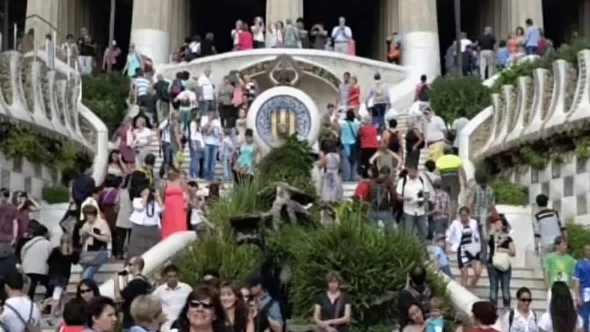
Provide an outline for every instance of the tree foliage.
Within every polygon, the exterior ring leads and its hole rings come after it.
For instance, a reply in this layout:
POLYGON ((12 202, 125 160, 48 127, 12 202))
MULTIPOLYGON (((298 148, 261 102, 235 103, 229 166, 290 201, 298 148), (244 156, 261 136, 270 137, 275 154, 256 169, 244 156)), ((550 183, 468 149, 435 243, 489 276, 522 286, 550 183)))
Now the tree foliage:
POLYGON ((432 109, 447 122, 451 122, 462 115, 471 118, 487 107, 491 105, 490 91, 478 78, 471 76, 459 77, 447 76, 443 76, 436 79, 431 86, 431 92, 429 98, 432 109))
POLYGON ((106 125, 111 134, 119 127, 127 112, 126 100, 129 94, 130 84, 129 80, 126 76, 119 73, 112 73, 108 74, 86 75, 82 76, 82 103, 98 116, 106 125))

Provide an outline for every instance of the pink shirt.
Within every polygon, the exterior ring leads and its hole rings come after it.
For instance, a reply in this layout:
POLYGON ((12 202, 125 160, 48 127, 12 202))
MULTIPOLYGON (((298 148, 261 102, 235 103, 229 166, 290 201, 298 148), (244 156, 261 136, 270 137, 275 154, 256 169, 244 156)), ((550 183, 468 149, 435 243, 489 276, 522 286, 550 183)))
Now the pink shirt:
POLYGON ((240 50, 246 50, 253 49, 253 38, 252 34, 248 31, 241 31, 238 35, 238 40, 237 49, 240 50))

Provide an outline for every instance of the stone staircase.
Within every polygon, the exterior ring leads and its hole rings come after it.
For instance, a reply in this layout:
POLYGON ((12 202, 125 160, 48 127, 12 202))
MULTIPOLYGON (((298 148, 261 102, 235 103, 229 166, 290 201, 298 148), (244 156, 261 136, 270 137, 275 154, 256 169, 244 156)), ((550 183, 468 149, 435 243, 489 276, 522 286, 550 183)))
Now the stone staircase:
MULTIPOLYGON (((510 284, 511 306, 514 307, 517 301, 516 296, 517 290, 522 287, 530 288, 532 297, 531 307, 535 312, 538 318, 546 311, 547 305, 546 301, 547 297, 547 292, 545 288, 542 272, 532 268, 526 268, 513 266, 510 284)), ((483 272, 474 290, 474 294, 483 300, 489 299, 489 288, 490 284, 488 276, 487 270, 484 266, 483 272)), ((449 258, 451 262, 451 271, 454 277, 455 281, 460 282, 460 272, 457 266, 456 253, 450 253, 449 258)), ((498 306, 502 307, 502 293, 499 285, 498 300, 498 306)), ((469 270, 470 275, 473 275, 472 270, 469 270)))

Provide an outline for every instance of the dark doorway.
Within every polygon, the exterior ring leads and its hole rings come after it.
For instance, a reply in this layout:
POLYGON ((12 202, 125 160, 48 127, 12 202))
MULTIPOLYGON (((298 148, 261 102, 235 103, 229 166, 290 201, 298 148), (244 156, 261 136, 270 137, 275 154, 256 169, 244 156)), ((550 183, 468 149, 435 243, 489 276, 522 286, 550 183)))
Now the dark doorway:
MULTIPOLYGON (((445 64, 445 54, 448 49, 456 39, 455 24, 454 0, 437 0, 437 8, 438 28, 440 53, 443 75, 446 71, 445 64)), ((469 39, 474 40, 478 39, 482 31, 478 31, 479 9, 480 4, 475 1, 469 1, 463 0, 461 3, 461 27, 463 32, 467 33, 469 39)))
MULTIPOLYGON (((133 8, 133 0, 117 0, 115 3, 115 20, 114 39, 122 52, 118 59, 117 65, 113 70, 119 70, 123 68, 125 61, 129 45, 131 29, 133 8)), ((109 42, 109 31, 111 7, 111 0, 104 0, 100 2, 91 2, 90 8, 92 16, 99 19, 91 19, 91 25, 90 30, 92 35, 98 46, 97 52, 98 58, 98 67, 102 69, 102 59, 105 50, 109 42)))
POLYGON ((233 41, 230 36, 231 30, 235 28, 235 23, 239 18, 250 25, 257 16, 265 17, 266 9, 266 0, 199 0, 191 3, 191 33, 204 37, 206 33, 211 32, 215 35, 215 45, 219 53, 231 51, 233 48, 233 41))
POLYGON ((356 45, 356 54, 363 57, 370 58, 374 56, 374 49, 376 48, 374 35, 377 33, 377 24, 375 20, 375 13, 379 11, 380 1, 374 0, 304 0, 304 18, 307 29, 310 29, 314 24, 323 23, 326 30, 331 33, 333 27, 337 25, 340 16, 346 17, 346 24, 351 28, 356 45))
POLYGON ((14 28, 15 22, 17 27, 17 43, 18 45, 18 40, 23 34, 25 27, 27 2, 26 0, 22 1, 0 0, 0 12, 3 14, 0 18, 0 28, 3 36, 7 33, 8 39, 7 45, 8 49, 14 49, 14 28), (9 31, 4 31, 6 18, 8 18, 8 22, 7 29, 9 31), (8 13, 4 13, 4 8, 6 3, 8 3, 8 13))
POLYGON ((580 0, 567 1, 551 0, 543 0, 543 19, 545 36, 553 41, 555 46, 557 47, 563 43, 568 43, 575 33, 579 31, 579 20, 580 0))

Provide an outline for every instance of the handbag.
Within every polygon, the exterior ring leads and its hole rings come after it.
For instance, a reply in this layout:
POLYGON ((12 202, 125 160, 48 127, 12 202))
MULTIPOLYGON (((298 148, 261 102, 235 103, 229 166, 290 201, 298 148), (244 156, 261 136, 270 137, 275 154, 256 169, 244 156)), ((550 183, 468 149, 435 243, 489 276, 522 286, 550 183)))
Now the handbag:
POLYGON ((100 252, 101 251, 85 251, 80 254, 79 264, 83 267, 93 266, 98 264, 98 259, 100 252))
POLYGON ((504 272, 510 269, 511 263, 511 259, 509 254, 505 252, 497 252, 498 247, 496 239, 495 238, 493 239, 494 243, 494 248, 495 248, 493 257, 492 258, 492 263, 495 269, 504 272))

